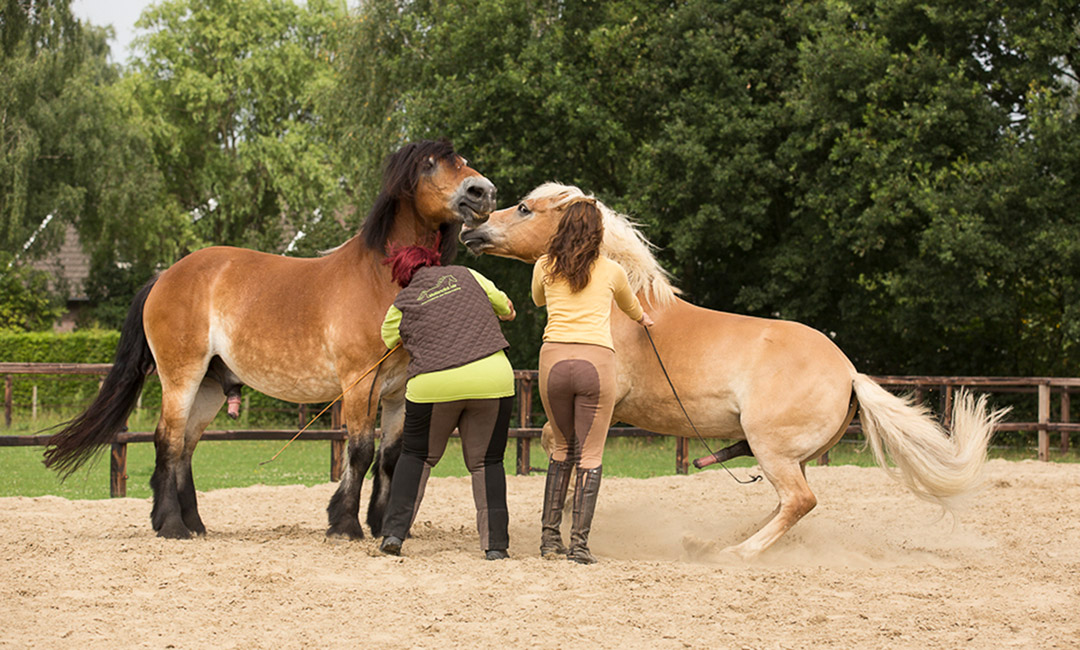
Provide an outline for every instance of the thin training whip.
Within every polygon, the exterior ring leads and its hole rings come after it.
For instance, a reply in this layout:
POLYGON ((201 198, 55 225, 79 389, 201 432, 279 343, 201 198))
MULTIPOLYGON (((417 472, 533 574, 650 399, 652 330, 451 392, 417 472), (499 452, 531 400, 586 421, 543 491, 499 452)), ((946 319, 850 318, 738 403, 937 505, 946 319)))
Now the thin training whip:
POLYGON ((274 456, 267 460, 259 463, 259 467, 273 461, 293 442, 317 420, 317 419, 337 402, 350 390, 364 378, 374 370, 380 366, 382 362, 386 359, 402 345, 399 343, 391 349, 378 361, 353 382, 338 396, 328 404, 289 440, 274 456))
MULTIPOLYGON (((685 417, 690 424, 694 432, 701 443, 711 455, 715 456, 715 452, 713 452, 693 422, 681 400, 667 371, 648 327, 643 327, 647 335, 655 355, 672 392, 685 417)), ((742 480, 735 476, 727 466, 721 461, 717 461, 737 483, 746 484, 753 483, 762 479, 760 475, 753 475, 747 480, 742 480)))

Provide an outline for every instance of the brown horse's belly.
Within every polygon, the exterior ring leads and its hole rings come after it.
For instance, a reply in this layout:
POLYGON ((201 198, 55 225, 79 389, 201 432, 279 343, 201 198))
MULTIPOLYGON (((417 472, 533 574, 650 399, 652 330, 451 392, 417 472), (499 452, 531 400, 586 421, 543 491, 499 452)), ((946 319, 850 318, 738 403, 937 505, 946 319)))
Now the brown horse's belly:
POLYGON ((330 401, 341 393, 341 383, 330 360, 317 354, 307 353, 296 348, 286 348, 275 354, 264 349, 248 350, 238 350, 234 348, 220 354, 221 358, 244 385, 274 398, 297 403, 330 401))
POLYGON ((338 396, 342 391, 336 377, 313 377, 277 376, 273 373, 262 372, 259 377, 250 377, 250 381, 244 379, 243 375, 239 374, 245 385, 253 389, 276 399, 299 403, 309 403, 330 401, 338 396))

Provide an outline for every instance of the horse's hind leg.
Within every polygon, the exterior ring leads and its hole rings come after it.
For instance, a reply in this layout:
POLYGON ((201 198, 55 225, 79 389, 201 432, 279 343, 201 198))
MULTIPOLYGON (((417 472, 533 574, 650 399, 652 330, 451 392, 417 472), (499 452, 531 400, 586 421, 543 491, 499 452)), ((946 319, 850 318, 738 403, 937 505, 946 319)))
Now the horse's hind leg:
POLYGON ((197 394, 189 418, 185 436, 185 445, 183 461, 178 468, 177 479, 178 496, 182 519, 186 527, 192 532, 199 535, 205 534, 206 530, 198 511, 196 492, 192 472, 192 457, 197 444, 206 428, 220 410, 226 399, 225 394, 219 382, 209 379, 204 379, 197 394))
POLYGON ((218 382, 204 378, 190 398, 191 391, 163 390, 162 417, 155 432, 156 459, 154 472, 150 482, 154 493, 151 517, 153 529, 162 537, 184 539, 189 538, 192 533, 199 535, 205 534, 205 527, 198 512, 197 501, 191 466, 192 454, 202 433, 224 402, 224 394, 218 382))
POLYGON ((773 514, 756 533, 742 543, 726 549, 747 560, 753 559, 769 547, 816 506, 817 500, 807 483, 805 476, 805 463, 770 453, 757 453, 761 468, 776 490, 780 501, 773 514))

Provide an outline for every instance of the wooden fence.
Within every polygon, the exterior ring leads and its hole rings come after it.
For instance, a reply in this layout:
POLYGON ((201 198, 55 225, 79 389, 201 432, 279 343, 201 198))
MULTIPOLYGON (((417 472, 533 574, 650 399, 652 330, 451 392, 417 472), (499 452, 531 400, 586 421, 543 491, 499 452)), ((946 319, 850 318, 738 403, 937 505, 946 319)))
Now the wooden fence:
MULTIPOLYGON (((1060 433, 1059 451, 1064 455, 1069 449, 1069 434, 1080 430, 1080 423, 1074 424, 1070 422, 1070 393, 1080 388, 1080 378, 1020 377, 906 376, 875 376, 875 380, 886 387, 915 392, 922 400, 932 391, 939 395, 938 412, 946 423, 950 421, 955 391, 966 387, 979 392, 1000 393, 1031 393, 1037 395, 1037 422, 1002 422, 995 431, 1036 431, 1038 435, 1038 460, 1048 461, 1050 452, 1050 433, 1060 433), (1055 394, 1061 398, 1057 421, 1052 418, 1052 402, 1055 394)), ((540 436, 542 428, 533 425, 533 388, 539 372, 535 370, 515 370, 518 397, 516 426, 508 432, 516 447, 516 472, 523 475, 540 468, 531 467, 530 451, 531 440, 540 436)), ((87 375, 103 377, 111 369, 111 364, 21 363, 0 362, 0 375, 4 376, 4 427, 10 427, 13 415, 13 388, 15 376, 64 375, 87 375)), ((117 433, 111 448, 110 494, 115 497, 126 496, 127 444, 153 441, 153 432, 125 432, 117 433)), ((325 440, 330 442, 329 474, 332 481, 339 481, 347 435, 341 420, 338 404, 331 411, 330 428, 309 430, 304 433, 305 440, 325 440)), ((265 429, 261 430, 207 430, 201 440, 289 440, 296 430, 265 429)), ((49 439, 49 435, 23 436, 0 435, 0 446, 44 446, 49 439)), ((676 473, 687 474, 690 462, 690 438, 676 438, 676 473)), ((654 436, 659 434, 634 427, 612 427, 608 436, 654 436)), ((862 433, 858 419, 848 428, 847 435, 862 433)), ((818 462, 828 464, 827 452, 818 462)), ((302 405, 301 418, 308 411, 302 405)))

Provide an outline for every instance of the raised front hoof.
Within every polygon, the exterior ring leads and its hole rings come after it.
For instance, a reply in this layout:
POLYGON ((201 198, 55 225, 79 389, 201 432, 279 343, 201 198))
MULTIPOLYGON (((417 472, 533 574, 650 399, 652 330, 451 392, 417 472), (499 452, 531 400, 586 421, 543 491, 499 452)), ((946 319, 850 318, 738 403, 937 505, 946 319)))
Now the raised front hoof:
POLYGON ((325 535, 329 538, 339 538, 353 540, 359 540, 365 537, 362 527, 357 520, 335 523, 329 527, 325 535))

